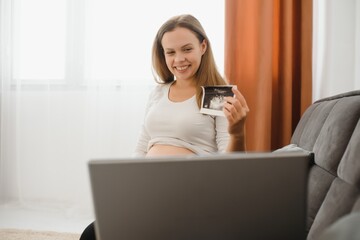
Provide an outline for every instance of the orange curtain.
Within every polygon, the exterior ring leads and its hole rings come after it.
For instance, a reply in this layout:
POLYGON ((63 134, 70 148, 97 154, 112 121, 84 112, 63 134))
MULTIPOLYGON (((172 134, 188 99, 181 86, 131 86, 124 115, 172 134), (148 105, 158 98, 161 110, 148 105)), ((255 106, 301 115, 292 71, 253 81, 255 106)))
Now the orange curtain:
POLYGON ((271 151, 289 144, 293 132, 304 110, 311 104, 312 98, 312 0, 226 0, 225 13, 225 76, 230 83, 236 84, 246 99, 250 109, 246 125, 247 151, 271 151))

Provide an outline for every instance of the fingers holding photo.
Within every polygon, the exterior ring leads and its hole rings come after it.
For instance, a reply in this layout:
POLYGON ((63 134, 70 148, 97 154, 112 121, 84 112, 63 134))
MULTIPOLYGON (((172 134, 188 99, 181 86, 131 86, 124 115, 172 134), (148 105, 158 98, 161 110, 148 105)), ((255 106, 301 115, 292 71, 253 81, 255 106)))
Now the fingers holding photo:
POLYGON ((240 92, 235 85, 232 89, 233 93, 234 93, 234 97, 225 97, 226 102, 224 105, 224 110, 223 108, 226 117, 233 122, 234 121, 236 122, 245 118, 246 118, 248 111, 249 113, 249 108, 246 101, 244 97, 240 92))
POLYGON ((235 84, 232 89, 233 93, 235 94, 235 98, 239 100, 242 107, 245 108, 245 109, 248 113, 249 109, 247 103, 244 97, 237 88, 237 87, 235 84))

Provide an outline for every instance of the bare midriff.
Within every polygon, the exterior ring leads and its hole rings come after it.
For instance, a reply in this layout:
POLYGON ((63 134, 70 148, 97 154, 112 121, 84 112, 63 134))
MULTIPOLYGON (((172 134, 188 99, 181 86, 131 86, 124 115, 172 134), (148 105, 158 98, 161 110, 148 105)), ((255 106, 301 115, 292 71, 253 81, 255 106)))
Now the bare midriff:
POLYGON ((157 156, 182 155, 187 155, 196 154, 187 148, 174 146, 168 145, 156 144, 151 147, 146 156, 149 157, 153 156, 157 156))

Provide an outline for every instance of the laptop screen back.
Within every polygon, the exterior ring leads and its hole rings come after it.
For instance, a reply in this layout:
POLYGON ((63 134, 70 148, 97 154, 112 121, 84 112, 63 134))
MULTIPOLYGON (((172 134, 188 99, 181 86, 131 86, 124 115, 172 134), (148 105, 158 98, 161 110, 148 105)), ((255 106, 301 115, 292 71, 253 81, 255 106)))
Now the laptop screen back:
POLYGON ((301 153, 244 153, 222 155, 183 157, 95 160, 90 161, 89 166, 96 220, 96 232, 99 239, 103 240, 124 239, 128 240, 139 239, 155 239, 159 240, 182 239, 229 239, 305 239, 306 188, 309 159, 309 155, 301 153))

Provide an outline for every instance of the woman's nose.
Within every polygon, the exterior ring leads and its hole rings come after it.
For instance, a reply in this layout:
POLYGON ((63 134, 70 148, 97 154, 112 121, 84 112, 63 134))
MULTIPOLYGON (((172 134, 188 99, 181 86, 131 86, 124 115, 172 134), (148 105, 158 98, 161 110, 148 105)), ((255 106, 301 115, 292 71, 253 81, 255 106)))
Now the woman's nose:
POLYGON ((176 54, 175 58, 175 62, 180 62, 185 61, 185 56, 183 54, 179 53, 177 54, 176 54))

